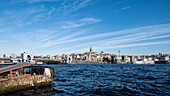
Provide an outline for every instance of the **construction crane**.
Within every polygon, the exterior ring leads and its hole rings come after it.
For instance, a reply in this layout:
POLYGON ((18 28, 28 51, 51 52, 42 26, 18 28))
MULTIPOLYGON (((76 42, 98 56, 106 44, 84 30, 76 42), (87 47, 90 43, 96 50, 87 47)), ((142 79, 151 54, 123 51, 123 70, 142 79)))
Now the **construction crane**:
POLYGON ((120 56, 120 50, 116 49, 113 49, 119 52, 119 58, 120 56))

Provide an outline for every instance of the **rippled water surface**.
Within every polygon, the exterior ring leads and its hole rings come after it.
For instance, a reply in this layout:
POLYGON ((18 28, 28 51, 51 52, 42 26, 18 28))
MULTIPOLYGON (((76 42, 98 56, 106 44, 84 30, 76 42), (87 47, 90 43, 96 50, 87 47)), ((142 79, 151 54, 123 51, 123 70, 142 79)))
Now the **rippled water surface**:
POLYGON ((52 88, 44 89, 38 89, 41 91, 27 91, 19 93, 21 95, 35 95, 39 94, 43 95, 55 95, 59 96, 68 95, 103 95, 109 96, 114 95, 170 95, 170 66, 169 64, 151 65, 146 65, 124 64, 76 64, 74 65, 47 65, 45 66, 50 66, 54 68, 55 70, 55 77, 53 82, 52 83, 52 88))

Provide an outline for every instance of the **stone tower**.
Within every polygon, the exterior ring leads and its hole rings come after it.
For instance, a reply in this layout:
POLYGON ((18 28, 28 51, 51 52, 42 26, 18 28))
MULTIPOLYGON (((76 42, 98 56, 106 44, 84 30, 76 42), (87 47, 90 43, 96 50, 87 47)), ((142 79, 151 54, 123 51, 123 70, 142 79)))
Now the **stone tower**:
POLYGON ((90 47, 90 53, 92 53, 93 49, 92 51, 92 47, 90 47))

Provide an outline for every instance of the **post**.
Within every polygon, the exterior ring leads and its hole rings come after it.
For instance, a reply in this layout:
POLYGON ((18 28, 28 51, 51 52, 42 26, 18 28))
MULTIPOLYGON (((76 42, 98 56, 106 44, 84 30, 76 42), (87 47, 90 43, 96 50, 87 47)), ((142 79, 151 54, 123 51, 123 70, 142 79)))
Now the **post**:
POLYGON ((20 69, 20 77, 21 75, 21 67, 20 69))
POLYGON ((18 70, 17 68, 16 75, 19 76, 18 70))
POLYGON ((23 76, 24 74, 24 66, 23 68, 23 76))
POLYGON ((13 70, 10 70, 10 79, 12 79, 12 72, 11 71, 13 70))
POLYGON ((31 70, 30 71, 30 66, 29 69, 29 74, 31 70))
POLYGON ((31 66, 31 77, 32 75, 32 64, 31 66))

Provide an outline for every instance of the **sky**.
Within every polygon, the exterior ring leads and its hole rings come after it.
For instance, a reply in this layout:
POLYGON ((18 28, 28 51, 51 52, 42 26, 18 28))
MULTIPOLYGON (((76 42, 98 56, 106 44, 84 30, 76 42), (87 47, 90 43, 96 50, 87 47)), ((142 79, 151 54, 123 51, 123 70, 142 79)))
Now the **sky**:
POLYGON ((120 50, 122 55, 146 55, 157 54, 161 52, 165 54, 170 54, 170 0, 0 0, 0 57, 4 54, 15 54, 19 55, 24 52, 36 55, 58 55, 76 53, 84 53, 92 47, 94 52, 99 52, 103 51, 106 53, 115 54, 119 53, 115 50, 120 50))

